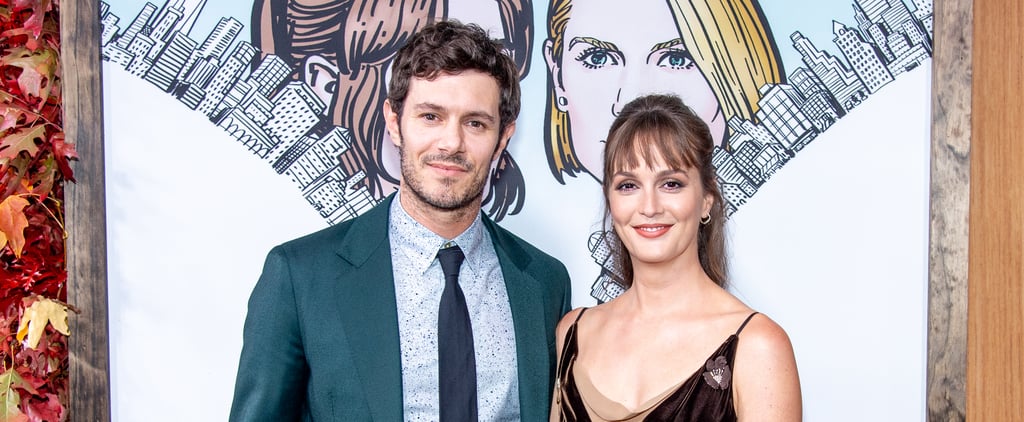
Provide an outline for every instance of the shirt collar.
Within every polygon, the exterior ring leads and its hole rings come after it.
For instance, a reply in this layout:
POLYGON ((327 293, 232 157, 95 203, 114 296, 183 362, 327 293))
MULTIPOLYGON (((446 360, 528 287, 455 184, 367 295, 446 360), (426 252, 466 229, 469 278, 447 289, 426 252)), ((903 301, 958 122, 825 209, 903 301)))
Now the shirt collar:
POLYGON ((458 245, 462 250, 465 256, 464 265, 469 265, 470 269, 480 268, 483 257, 482 248, 486 238, 481 213, 477 214, 472 224, 463 232, 452 239, 447 239, 431 231, 411 217, 404 209, 401 204, 399 191, 391 205, 390 214, 389 235, 408 255, 414 268, 421 273, 425 272, 435 260, 437 252, 449 241, 458 245))

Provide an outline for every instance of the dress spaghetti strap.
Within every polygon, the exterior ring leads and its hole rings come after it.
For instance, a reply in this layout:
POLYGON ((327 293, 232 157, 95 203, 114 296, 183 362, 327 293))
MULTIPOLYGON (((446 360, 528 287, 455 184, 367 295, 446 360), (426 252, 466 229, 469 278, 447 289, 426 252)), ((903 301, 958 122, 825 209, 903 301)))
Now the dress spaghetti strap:
POLYGON ((578 322, 581 317, 585 311, 589 309, 585 307, 581 309, 573 323, 573 326, 575 326, 578 322))
POLYGON ((755 311, 749 315, 739 327, 734 335, 738 336, 747 324, 753 317, 759 313, 759 312, 755 311))

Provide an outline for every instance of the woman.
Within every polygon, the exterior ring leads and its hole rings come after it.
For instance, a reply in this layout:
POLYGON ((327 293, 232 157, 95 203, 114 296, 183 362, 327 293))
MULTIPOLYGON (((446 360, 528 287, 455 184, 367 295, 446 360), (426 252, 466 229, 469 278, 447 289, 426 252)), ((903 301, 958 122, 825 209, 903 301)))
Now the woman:
POLYGON ((551 0, 548 12, 548 38, 544 44, 544 56, 549 72, 545 146, 551 172, 560 183, 564 183, 564 177, 587 173, 600 183, 602 144, 609 124, 624 104, 639 95, 650 93, 676 93, 710 126, 714 144, 728 149, 728 121, 734 117, 756 122, 760 87, 784 82, 784 74, 775 42, 757 0, 642 0, 625 3, 613 0, 551 0))
POLYGON ((724 289, 727 280, 724 235, 725 216, 713 168, 711 134, 706 124, 676 96, 651 94, 627 103, 611 126, 604 156, 604 188, 607 217, 616 236, 612 247, 622 269, 619 282, 629 289, 609 302, 587 309, 579 308, 566 315, 557 326, 558 363, 552 421, 625 420, 722 421, 727 420, 798 421, 802 418, 799 380, 792 347, 784 330, 769 318, 755 312, 724 289))
MULTIPOLYGON (((520 71, 520 79, 524 78, 529 70, 533 32, 532 0, 499 0, 486 3, 464 0, 395 1, 385 2, 361 0, 254 0, 252 40, 263 53, 279 55, 296 70, 292 76, 306 81, 329 104, 331 124, 351 129, 353 146, 340 157, 340 164, 348 174, 365 174, 363 183, 374 198, 380 200, 396 190, 399 178, 398 156, 386 134, 382 108, 386 96, 387 72, 395 53, 415 31, 434 20, 451 18, 483 25, 493 22, 520 71)), ((522 209, 525 193, 525 184, 520 167, 506 150, 492 173, 484 203, 490 216, 499 222, 505 215, 518 213, 522 209)))

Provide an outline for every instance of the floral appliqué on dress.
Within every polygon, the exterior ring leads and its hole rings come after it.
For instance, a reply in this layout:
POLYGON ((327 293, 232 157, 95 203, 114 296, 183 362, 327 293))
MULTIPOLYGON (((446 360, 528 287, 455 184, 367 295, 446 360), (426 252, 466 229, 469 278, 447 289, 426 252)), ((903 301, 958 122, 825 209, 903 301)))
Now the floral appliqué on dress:
POLYGON ((727 359, 723 356, 720 356, 712 360, 707 360, 706 367, 707 371, 703 373, 703 377, 706 383, 712 388, 722 390, 728 389, 731 381, 731 371, 728 365, 727 359))

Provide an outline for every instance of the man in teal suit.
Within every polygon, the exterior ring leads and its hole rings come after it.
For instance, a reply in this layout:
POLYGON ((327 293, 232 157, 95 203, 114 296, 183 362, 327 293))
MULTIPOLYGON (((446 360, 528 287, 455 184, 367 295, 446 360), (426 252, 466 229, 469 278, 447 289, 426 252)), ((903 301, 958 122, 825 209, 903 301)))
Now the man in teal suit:
POLYGON ((570 306, 570 281, 564 265, 495 224, 479 210, 487 175, 514 132, 520 97, 517 68, 500 45, 477 26, 450 21, 430 25, 415 34, 396 56, 384 111, 390 136, 399 150, 402 178, 399 191, 360 217, 273 248, 250 299, 230 421, 381 421, 457 419, 547 421, 555 367, 554 327, 570 306), (443 295, 449 294, 437 251, 455 244, 466 258, 454 274, 471 326, 469 355, 475 358, 467 383, 473 392, 471 417, 446 417, 439 396, 439 357, 439 329, 446 331, 443 295))

